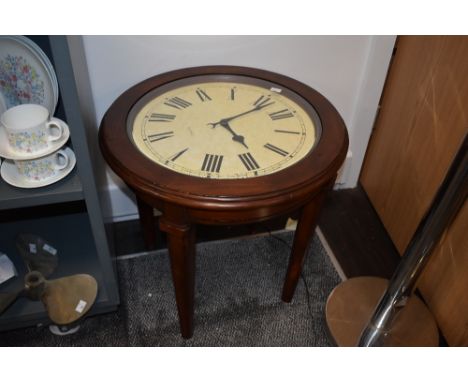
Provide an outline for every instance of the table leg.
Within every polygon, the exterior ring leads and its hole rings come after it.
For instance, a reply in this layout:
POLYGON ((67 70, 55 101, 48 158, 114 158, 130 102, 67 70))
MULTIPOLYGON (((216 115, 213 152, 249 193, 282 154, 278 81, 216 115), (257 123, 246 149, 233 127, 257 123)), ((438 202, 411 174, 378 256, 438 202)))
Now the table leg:
POLYGON ((160 226, 161 230, 167 233, 168 247, 171 265, 171 269, 179 318, 181 333, 183 338, 188 339, 192 337, 193 333, 194 303, 195 269, 195 230, 194 226, 188 223, 184 225, 176 225, 162 217, 160 220, 160 226))
POLYGON ((153 211, 153 207, 145 202, 140 198, 136 195, 138 209, 141 228, 142 228, 145 246, 148 251, 156 249, 156 225, 153 211))
POLYGON ((283 302, 291 302, 300 276, 305 257, 317 223, 318 216, 325 198, 326 192, 321 192, 310 202, 303 207, 301 211, 296 230, 288 267, 283 287, 282 298, 283 302))

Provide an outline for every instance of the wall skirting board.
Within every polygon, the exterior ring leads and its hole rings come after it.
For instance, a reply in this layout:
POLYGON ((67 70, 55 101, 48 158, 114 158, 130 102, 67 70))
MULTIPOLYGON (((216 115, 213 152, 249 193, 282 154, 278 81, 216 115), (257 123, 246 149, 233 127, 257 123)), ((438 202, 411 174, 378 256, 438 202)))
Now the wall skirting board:
POLYGON ((109 196, 108 201, 109 204, 106 209, 109 213, 109 216, 107 216, 106 220, 112 222, 117 222, 138 219, 138 213, 135 198, 127 188, 124 184, 119 185, 115 183, 111 183, 107 188, 107 192, 109 196))

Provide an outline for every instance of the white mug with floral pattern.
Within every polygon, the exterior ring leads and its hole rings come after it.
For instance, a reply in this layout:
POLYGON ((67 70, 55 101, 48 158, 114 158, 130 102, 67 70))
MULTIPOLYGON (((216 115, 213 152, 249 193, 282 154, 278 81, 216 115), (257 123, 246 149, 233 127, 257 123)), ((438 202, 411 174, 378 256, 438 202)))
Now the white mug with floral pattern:
POLYGON ((65 150, 58 150, 58 151, 43 157, 31 160, 14 160, 19 173, 26 181, 41 181, 58 175, 62 170, 66 169, 69 163, 69 158, 65 150))
POLYGON ((51 142, 59 140, 62 136, 64 132, 63 122, 60 119, 54 118, 49 119, 49 111, 44 106, 35 104, 22 104, 13 107, 5 111, 0 117, 0 121, 6 130, 9 144, 14 151, 33 154, 39 152, 48 148, 51 142))

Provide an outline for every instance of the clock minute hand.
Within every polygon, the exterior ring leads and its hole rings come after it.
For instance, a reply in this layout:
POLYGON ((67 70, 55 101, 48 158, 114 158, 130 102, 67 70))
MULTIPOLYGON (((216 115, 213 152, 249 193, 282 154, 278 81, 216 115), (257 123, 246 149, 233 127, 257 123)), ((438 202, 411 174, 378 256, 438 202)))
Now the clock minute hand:
POLYGON ((274 103, 275 102, 268 102, 270 103, 260 104, 251 109, 233 116, 226 118, 224 118, 217 122, 213 123, 209 123, 210 126, 211 124, 213 128, 217 126, 218 124, 222 125, 223 123, 227 123, 241 116, 257 111, 274 103))
POLYGON ((231 121, 239 117, 250 113, 256 111, 260 109, 257 107, 254 108, 239 114, 232 116, 231 117, 222 119, 220 122, 226 122, 226 123, 231 121))

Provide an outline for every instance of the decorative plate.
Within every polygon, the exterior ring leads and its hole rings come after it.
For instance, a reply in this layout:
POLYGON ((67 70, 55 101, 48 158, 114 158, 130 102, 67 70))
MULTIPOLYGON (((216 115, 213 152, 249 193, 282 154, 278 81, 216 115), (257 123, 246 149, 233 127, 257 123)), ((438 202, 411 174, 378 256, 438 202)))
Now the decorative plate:
POLYGON ((51 116, 55 115, 54 114, 58 99, 58 88, 57 79, 51 63, 45 54, 34 42, 27 38, 22 36, 0 36, 0 90, 7 108, 26 103, 33 103, 43 105, 48 109, 51 116))

